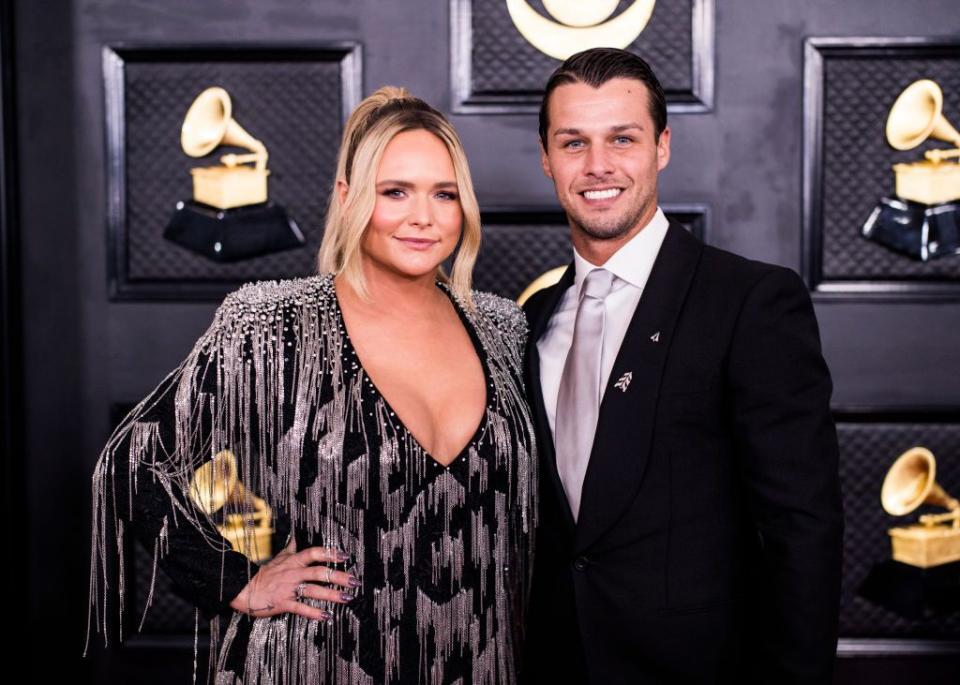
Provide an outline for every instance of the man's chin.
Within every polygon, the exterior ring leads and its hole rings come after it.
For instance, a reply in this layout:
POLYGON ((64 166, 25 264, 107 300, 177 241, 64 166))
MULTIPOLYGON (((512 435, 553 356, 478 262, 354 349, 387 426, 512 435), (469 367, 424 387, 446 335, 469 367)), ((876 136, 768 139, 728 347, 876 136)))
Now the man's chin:
POLYGON ((579 221, 574 217, 576 228, 588 237, 595 240, 612 240, 623 237, 631 230, 632 224, 626 223, 608 224, 588 223, 579 221))

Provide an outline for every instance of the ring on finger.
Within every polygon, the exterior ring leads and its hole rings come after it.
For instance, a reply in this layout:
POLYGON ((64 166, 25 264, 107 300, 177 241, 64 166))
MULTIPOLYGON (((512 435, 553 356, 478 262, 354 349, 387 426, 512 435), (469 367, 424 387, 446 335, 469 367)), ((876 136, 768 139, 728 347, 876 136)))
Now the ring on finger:
POLYGON ((295 600, 299 602, 304 599, 304 590, 306 587, 306 582, 301 582, 296 586, 295 593, 295 600))

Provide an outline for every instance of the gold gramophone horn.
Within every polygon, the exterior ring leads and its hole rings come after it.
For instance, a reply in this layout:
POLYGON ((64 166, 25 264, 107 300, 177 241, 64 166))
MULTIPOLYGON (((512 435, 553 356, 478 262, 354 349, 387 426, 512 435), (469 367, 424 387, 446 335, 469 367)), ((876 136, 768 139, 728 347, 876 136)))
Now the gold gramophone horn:
POLYGON ((532 281, 517 299, 517 303, 521 306, 533 295, 540 290, 547 288, 559 282, 567 267, 565 266, 559 266, 545 272, 532 281))
POLYGON ((238 481, 236 459, 231 452, 225 450, 218 453, 213 459, 197 469, 192 479, 189 493, 192 501, 203 511, 208 514, 212 514, 223 508, 229 499, 238 481))
POLYGON ((230 145, 260 152, 266 152, 264 145, 245 130, 232 116, 232 101, 227 91, 219 87, 210 87, 203 91, 194 101, 188 110, 181 128, 181 145, 185 153, 194 157, 201 157, 208 154, 220 145, 230 145))
POLYGON ((235 550, 244 554, 254 561, 260 562, 269 558, 271 549, 272 523, 272 513, 266 502, 246 489, 238 479, 236 458, 228 449, 215 454, 213 459, 197 469, 190 483, 189 496, 196 506, 210 516, 230 504, 236 505, 240 512, 227 514, 225 524, 216 526, 235 550))
POLYGON ((911 84, 899 95, 890 111, 886 125, 886 136, 890 145, 897 150, 907 150, 915 147, 931 137, 949 142, 960 147, 960 133, 947 120, 942 114, 943 100, 942 90, 936 82, 928 79, 922 79, 911 84))
POLYGON ((923 504, 937 505, 952 510, 960 508, 960 502, 948 495, 936 481, 936 464, 932 451, 923 447, 914 447, 901 454, 888 471, 881 490, 881 501, 884 508, 890 515, 899 516, 908 514, 923 504))

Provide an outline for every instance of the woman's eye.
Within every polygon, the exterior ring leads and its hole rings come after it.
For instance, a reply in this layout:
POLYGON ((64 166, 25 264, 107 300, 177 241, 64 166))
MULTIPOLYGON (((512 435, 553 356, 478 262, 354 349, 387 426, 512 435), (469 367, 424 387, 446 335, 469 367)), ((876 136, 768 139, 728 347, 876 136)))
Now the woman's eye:
POLYGON ((394 198, 401 198, 405 196, 405 192, 401 189, 397 188, 391 188, 383 191, 383 195, 387 197, 394 198))
POLYGON ((442 191, 437 194, 438 199, 449 201, 455 201, 458 199, 456 193, 446 191, 442 191))

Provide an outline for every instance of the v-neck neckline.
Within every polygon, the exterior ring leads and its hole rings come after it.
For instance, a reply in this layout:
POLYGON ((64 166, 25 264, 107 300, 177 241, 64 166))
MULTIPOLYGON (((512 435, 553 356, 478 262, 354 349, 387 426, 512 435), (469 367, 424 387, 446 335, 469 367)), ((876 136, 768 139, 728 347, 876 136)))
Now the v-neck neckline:
POLYGON ((329 277, 333 300, 342 333, 344 351, 351 357, 356 365, 358 373, 362 375, 369 389, 383 404, 395 429, 399 428, 426 458, 429 464, 446 471, 462 460, 471 447, 477 447, 487 427, 489 413, 492 409, 494 397, 492 375, 489 368, 486 351, 478 337, 472 323, 456 297, 446 284, 438 281, 436 286, 450 301, 468 335, 480 363, 484 381, 484 408, 476 429, 470 438, 449 462, 445 464, 432 455, 415 436, 406 423, 380 390, 365 367, 353 344, 345 319, 333 277, 329 277))

